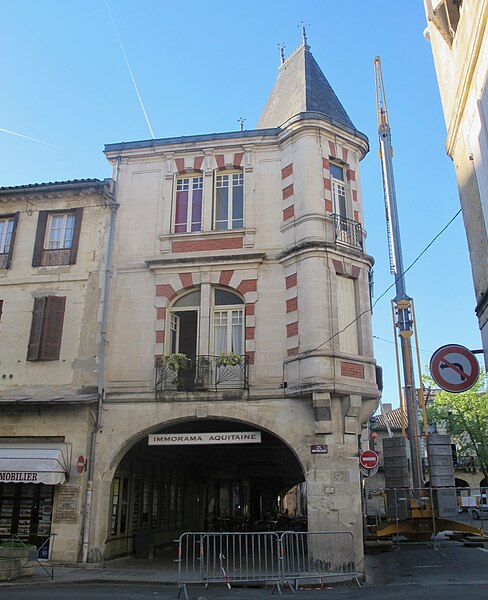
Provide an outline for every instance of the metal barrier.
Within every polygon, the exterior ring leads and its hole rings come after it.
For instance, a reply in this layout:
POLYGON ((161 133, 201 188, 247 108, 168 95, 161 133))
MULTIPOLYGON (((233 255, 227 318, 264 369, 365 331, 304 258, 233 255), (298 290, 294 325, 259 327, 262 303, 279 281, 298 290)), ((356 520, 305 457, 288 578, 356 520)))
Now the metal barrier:
POLYGON ((15 579, 19 576, 29 576, 33 574, 33 568, 36 563, 53 581, 54 579, 54 566, 51 557, 56 534, 50 534, 39 547, 28 543, 14 534, 0 539, 0 556, 2 557, 3 565, 2 574, 0 574, 0 579, 5 579, 5 574, 8 581, 15 579), (50 572, 46 567, 50 567, 50 572))
POLYGON ((194 583, 202 583, 206 586, 210 583, 224 583, 230 588, 231 583, 273 582, 281 594, 280 541, 279 535, 275 532, 265 532, 259 533, 249 532, 216 533, 203 532, 199 533, 183 533, 178 540, 178 597, 184 592, 186 600, 188 600, 187 584, 194 583))
POLYGON ((355 557, 354 538, 351 532, 286 532, 282 534, 281 539, 283 562, 282 561, 283 584, 291 585, 292 580, 296 590, 300 581, 307 580, 318 580, 322 586, 324 579, 329 582, 355 581, 360 586, 359 578, 360 574, 357 570, 355 557))
POLYGON ((360 585, 356 565, 353 533, 347 532, 287 532, 198 532, 189 532, 182 534, 178 540, 178 598, 184 591, 184 598, 188 600, 187 584, 196 584, 225 583, 230 590, 232 583, 272 583, 281 595, 283 586, 287 586, 294 592, 300 580, 317 580, 322 584, 324 580, 333 581, 355 581, 360 585))

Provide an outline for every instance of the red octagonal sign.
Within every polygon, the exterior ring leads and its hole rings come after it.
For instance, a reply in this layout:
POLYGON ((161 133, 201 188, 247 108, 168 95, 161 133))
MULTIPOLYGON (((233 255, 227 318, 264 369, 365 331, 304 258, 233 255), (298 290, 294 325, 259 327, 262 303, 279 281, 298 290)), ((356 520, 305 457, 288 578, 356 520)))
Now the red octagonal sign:
POLYGON ((362 452, 359 458, 359 461, 362 466, 367 469, 372 469, 378 465, 379 459, 379 455, 375 451, 371 450, 367 450, 362 452))

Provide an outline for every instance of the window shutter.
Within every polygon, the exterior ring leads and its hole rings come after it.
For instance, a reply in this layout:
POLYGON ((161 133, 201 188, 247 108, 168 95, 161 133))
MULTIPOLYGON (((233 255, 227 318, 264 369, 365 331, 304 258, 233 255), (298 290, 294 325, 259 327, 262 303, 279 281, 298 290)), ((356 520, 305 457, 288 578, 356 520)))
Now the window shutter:
POLYGON ((59 360, 64 317, 66 297, 62 297, 48 296, 46 300, 42 330, 42 334, 40 354, 39 358, 42 360, 59 360))
POLYGON ((357 313, 355 293, 355 283, 353 279, 338 274, 336 275, 337 293, 339 342, 341 350, 352 354, 359 354, 357 313))
POLYGON ((35 241, 32 265, 34 268, 41 265, 42 254, 47 223, 48 211, 40 211, 39 213, 38 222, 35 241))
POLYGON ((8 254, 6 258, 5 268, 8 269, 9 267, 10 269, 13 252, 16 233, 17 226, 19 217, 19 212, 14 213, 14 222, 10 241, 10 245, 8 254))
POLYGON ((34 305, 32 322, 27 356, 27 360, 38 360, 41 340, 43 315, 46 298, 44 297, 34 299, 34 305))
POLYGON ((83 208, 77 208, 75 211, 75 221, 71 251, 70 250, 69 264, 74 264, 76 263, 80 234, 82 218, 83 208))

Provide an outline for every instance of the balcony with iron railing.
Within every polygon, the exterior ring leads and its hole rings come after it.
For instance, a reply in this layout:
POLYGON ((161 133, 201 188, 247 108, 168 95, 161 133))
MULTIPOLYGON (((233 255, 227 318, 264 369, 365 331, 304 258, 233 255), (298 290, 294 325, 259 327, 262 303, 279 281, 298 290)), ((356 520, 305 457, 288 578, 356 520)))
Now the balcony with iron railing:
POLYGON ((363 250, 363 230, 360 223, 350 219, 345 218, 338 214, 334 213, 333 215, 334 233, 334 242, 348 246, 362 252, 363 250))
POLYGON ((232 354, 230 360, 224 355, 199 355, 192 359, 185 357, 179 364, 164 357, 157 359, 155 374, 155 390, 159 393, 164 391, 173 392, 188 392, 234 390, 245 390, 249 388, 249 356, 232 354))

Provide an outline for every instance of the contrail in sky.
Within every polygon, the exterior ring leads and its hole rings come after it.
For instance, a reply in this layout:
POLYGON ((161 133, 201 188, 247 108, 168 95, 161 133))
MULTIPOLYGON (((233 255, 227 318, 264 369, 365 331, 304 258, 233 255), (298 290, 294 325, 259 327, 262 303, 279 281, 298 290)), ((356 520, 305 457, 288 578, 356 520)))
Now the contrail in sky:
POLYGON ((52 144, 50 144, 41 140, 28 136, 12 131, 2 128, 0 128, 0 132, 2 132, 6 133, 26 139, 40 143, 45 145, 52 146, 52 144))
POLYGON ((122 41, 118 32, 116 24, 114 19, 109 5, 108 0, 104 0, 111 19, 113 27, 115 32, 123 55, 125 62, 130 74, 134 87, 150 133, 152 139, 155 139, 155 137, 140 95, 137 85, 130 66, 122 41))

